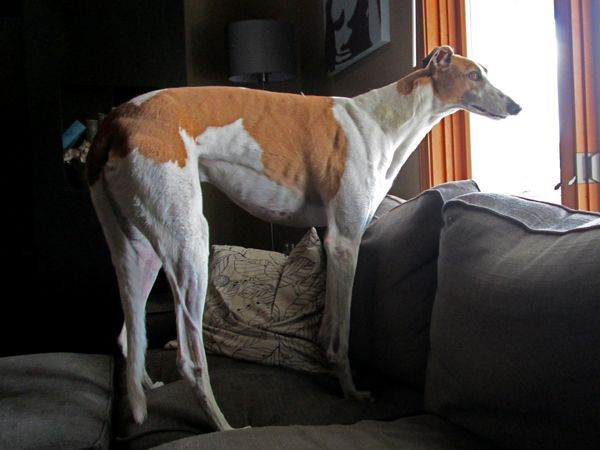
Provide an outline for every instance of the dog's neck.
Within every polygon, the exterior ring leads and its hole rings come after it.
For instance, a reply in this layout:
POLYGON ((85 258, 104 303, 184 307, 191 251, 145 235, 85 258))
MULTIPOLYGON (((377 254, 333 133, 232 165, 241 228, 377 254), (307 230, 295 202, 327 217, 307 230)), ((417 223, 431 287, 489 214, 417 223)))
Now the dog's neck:
POLYGON ((380 151, 394 152, 385 178, 394 178, 406 160, 430 130, 444 117, 454 112, 458 109, 442 101, 434 93, 433 82, 425 70, 418 70, 399 81, 352 98, 356 105, 372 117, 386 136, 389 143, 388 149, 376 149, 380 151))

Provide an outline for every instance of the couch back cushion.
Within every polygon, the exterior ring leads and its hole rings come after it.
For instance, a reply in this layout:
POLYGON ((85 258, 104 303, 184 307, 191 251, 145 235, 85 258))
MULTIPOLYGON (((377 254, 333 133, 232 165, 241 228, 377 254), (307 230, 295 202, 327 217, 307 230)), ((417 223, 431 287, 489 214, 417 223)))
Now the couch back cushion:
POLYGON ((479 190, 473 181, 462 181, 439 185, 392 209, 371 224, 365 232, 360 248, 353 292, 350 347, 351 360, 354 368, 366 368, 365 372, 376 371, 396 382, 419 387, 423 387, 429 342, 429 324, 436 287, 436 271, 439 235, 442 225, 442 206, 450 199, 460 195, 479 190))
POLYGON ((564 207, 507 196, 477 193, 463 196, 446 204, 440 244, 437 294, 433 309, 431 327, 431 349, 426 381, 426 408, 504 448, 600 448, 600 215, 569 210, 564 207))

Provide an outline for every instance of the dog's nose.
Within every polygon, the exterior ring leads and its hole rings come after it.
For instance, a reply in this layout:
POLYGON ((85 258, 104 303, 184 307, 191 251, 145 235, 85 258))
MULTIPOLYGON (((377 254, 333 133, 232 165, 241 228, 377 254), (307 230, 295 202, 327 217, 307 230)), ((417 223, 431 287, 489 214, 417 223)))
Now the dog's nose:
POLYGON ((510 115, 514 115, 518 114, 521 110, 522 108, 515 102, 511 99, 509 97, 507 105, 507 110, 510 115))

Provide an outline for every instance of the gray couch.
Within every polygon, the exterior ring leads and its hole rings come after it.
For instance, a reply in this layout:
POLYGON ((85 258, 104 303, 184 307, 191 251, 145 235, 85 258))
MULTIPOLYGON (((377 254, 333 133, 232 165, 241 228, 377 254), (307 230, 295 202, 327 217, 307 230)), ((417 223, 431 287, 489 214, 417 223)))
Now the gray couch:
MULTIPOLYGON (((359 387, 372 390, 377 400, 371 404, 343 400, 335 378, 210 355, 209 362, 213 386, 219 404, 232 425, 248 429, 213 433, 204 426, 204 418, 190 389, 176 371, 174 351, 157 348, 148 350, 148 372, 166 385, 148 392, 149 418, 143 425, 134 425, 128 406, 120 356, 58 353, 0 358, 0 449, 36 448, 199 449, 342 449, 491 449, 599 449, 600 441, 600 215, 573 211, 557 206, 506 196, 480 193, 472 181, 440 185, 402 204, 388 199, 364 236, 354 289, 352 317, 351 358, 359 387)), ((151 299, 147 324, 154 343, 173 337, 173 319, 168 296, 151 299)))

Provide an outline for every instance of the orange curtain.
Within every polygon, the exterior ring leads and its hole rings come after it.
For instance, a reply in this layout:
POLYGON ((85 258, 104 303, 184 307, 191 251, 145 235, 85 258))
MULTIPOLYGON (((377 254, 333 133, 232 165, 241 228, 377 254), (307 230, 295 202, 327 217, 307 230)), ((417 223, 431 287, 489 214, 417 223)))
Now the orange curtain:
MULTIPOLYGON (((421 188, 425 189, 444 182, 471 178, 469 119, 467 112, 461 111, 442 120, 440 124, 435 126, 420 146, 421 188)), ((422 38, 418 50, 423 57, 436 47, 445 44, 452 46, 457 54, 466 55, 466 17, 464 0, 423 0, 417 4, 420 8, 419 14, 422 18, 421 31, 422 38)))
POLYGON ((600 23, 600 2, 593 0, 554 0, 555 14, 559 47, 559 65, 558 72, 559 94, 560 136, 562 202, 567 206, 578 209, 600 211, 600 183, 592 177, 595 171, 600 171, 600 150, 598 146, 598 118, 595 111, 598 106, 600 84, 595 78, 594 72, 599 71, 600 32, 597 28, 600 23))

